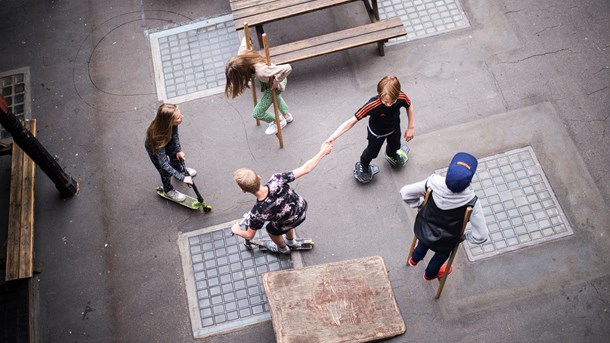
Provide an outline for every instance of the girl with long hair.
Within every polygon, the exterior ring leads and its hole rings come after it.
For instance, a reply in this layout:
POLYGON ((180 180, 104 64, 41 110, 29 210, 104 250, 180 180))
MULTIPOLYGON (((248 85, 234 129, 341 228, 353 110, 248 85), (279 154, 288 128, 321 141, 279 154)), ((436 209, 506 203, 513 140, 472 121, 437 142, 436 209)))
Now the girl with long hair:
POLYGON ((270 124, 264 133, 269 135, 277 133, 277 127, 275 121, 275 114, 268 111, 268 109, 272 104, 272 91, 275 91, 276 96, 281 117, 281 128, 293 121, 293 117, 288 111, 288 107, 281 94, 285 89, 287 81, 286 77, 293 71, 289 64, 274 65, 276 64, 267 65, 264 57, 257 52, 247 48, 246 41, 243 37, 237 56, 231 58, 228 62, 225 69, 226 82, 225 95, 229 98, 234 98, 243 93, 246 88, 249 88, 249 82, 254 74, 259 82, 263 95, 253 111, 253 117, 270 124))
POLYGON ((165 103, 159 106, 154 120, 150 124, 146 133, 145 147, 153 164, 160 174, 165 194, 176 201, 184 201, 186 196, 173 188, 171 181, 172 176, 181 181, 188 184, 192 184, 192 177, 196 175, 196 170, 191 168, 187 168, 188 172, 190 176, 186 176, 179 160, 185 160, 185 154, 182 150, 180 143, 178 131, 178 127, 183 121, 183 116, 178 106, 173 104, 165 103))

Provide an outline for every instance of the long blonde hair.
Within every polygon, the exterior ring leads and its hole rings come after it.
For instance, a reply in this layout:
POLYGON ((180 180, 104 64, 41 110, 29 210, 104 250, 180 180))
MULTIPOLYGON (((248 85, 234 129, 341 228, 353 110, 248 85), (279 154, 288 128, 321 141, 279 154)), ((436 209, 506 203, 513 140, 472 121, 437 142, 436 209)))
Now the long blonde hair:
POLYGON ((255 70, 255 64, 266 62, 265 58, 258 52, 251 50, 246 50, 238 55, 231 58, 227 63, 225 70, 226 81, 225 94, 228 98, 234 98, 240 95, 247 88, 249 88, 248 84, 255 70))
POLYGON ((178 106, 174 104, 165 103, 159 106, 155 117, 148 127, 146 135, 148 144, 154 154, 155 154, 166 145, 168 144, 171 139, 172 133, 172 129, 174 122, 174 116, 178 106))

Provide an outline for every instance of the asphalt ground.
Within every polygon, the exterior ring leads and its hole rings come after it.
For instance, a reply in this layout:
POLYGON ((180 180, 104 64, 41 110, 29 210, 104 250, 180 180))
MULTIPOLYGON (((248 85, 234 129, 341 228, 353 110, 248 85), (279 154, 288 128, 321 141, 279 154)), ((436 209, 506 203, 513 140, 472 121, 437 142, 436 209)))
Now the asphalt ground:
MULTIPOLYGON (((80 184, 78 196, 62 200, 54 186, 39 169, 36 181, 35 228, 36 259, 43 271, 34 278, 40 289, 40 333, 44 342, 193 342, 177 239, 179 234, 237 219, 250 207, 252 199, 238 190, 231 178, 232 170, 247 165, 266 178, 274 172, 294 169, 316 153, 322 141, 373 94, 378 80, 387 73, 397 75, 415 108, 415 135, 407 168, 394 170, 378 157, 381 172, 370 185, 359 186, 350 171, 365 145, 366 126, 361 122, 337 141, 334 150, 315 171, 293 185, 310 203, 308 219, 299 232, 316 240, 316 250, 303 255, 305 266, 375 255, 383 256, 408 332, 390 342, 428 341, 569 342, 605 342, 610 335, 609 245, 608 236, 610 184, 607 180, 610 158, 608 153, 610 10, 608 1, 462 1, 470 28, 386 47, 386 56, 380 58, 372 45, 296 63, 285 98, 296 120, 284 130, 285 149, 280 150, 274 137, 266 137, 250 116, 251 100, 248 95, 230 101, 221 94, 181 103, 185 119, 180 135, 189 165, 200 171, 195 181, 215 210, 201 215, 162 200, 152 192, 160 181, 143 148, 144 133, 158 105, 150 45, 144 32, 230 13, 228 1, 47 2, 3 1, 0 11, 3 52, 0 56, 1 71, 30 67, 32 116, 38 120, 38 139, 80 184), (441 299, 434 301, 434 288, 422 279, 423 269, 404 267, 414 213, 399 199, 398 190, 406 183, 416 181, 445 166, 455 151, 467 150, 482 158, 531 145, 574 231, 575 235, 469 264, 461 251, 441 299)), ((360 3, 266 25, 268 35, 286 42, 347 26, 355 26, 367 20, 360 3)), ((275 340, 270 322, 204 340, 208 342, 267 342, 275 340)), ((10 157, 0 157, 1 214, 7 212, 10 157)))

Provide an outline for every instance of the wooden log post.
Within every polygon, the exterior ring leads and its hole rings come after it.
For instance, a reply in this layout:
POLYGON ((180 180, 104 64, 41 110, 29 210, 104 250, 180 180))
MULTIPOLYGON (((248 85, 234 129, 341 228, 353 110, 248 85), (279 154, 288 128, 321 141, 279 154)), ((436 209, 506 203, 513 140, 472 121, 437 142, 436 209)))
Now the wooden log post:
MULTIPOLYGON (((281 123, 278 106, 276 93, 274 89, 271 89, 272 98, 273 102, 275 116, 275 120, 277 128, 277 136, 279 141, 280 149, 283 149, 284 146, 283 141, 281 123)), ((267 65, 271 65, 271 61, 269 51, 267 35, 266 34, 262 34, 264 48, 266 57, 266 61, 267 65)), ((269 83, 270 88, 272 87, 274 80, 271 76, 269 83)))
MULTIPOLYGON (((256 81, 256 78, 254 74, 253 75, 251 81, 252 94, 253 98, 253 106, 256 107, 257 105, 256 81)), ((250 36, 249 31, 248 23, 244 21, 244 30, 246 42, 246 45, 247 49, 252 49, 250 36)), ((257 117, 256 120, 256 125, 260 127, 260 121, 257 117)))
POLYGON ((14 143, 20 147, 42 170, 54 183, 62 197, 73 197, 78 191, 78 184, 72 177, 67 174, 59 164, 33 135, 30 131, 25 128, 8 108, 4 97, 0 95, 0 124, 12 135, 14 143))

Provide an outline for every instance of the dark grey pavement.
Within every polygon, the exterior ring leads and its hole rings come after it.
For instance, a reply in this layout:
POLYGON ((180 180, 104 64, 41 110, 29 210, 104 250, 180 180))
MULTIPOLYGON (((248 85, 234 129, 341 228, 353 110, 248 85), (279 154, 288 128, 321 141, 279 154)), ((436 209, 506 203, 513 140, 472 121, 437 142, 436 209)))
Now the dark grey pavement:
MULTIPOLYGON (((143 148, 144 133, 158 104, 149 32, 230 13, 229 1, 8 1, 0 5, 1 72, 30 67, 31 117, 38 119, 38 138, 80 184, 79 195, 65 201, 39 169, 36 181, 35 226, 36 258, 43 270, 35 279, 40 291, 40 329, 43 342, 194 342, 190 318, 178 240, 179 235, 239 218, 251 206, 252 198, 239 192, 230 175, 234 169, 248 165, 267 178, 274 172, 294 169, 316 153, 322 141, 374 93, 377 81, 387 73, 398 76, 415 109, 415 134, 407 167, 396 171, 377 158, 381 171, 370 185, 356 185, 351 169, 365 145, 365 123, 360 123, 337 141, 334 150, 313 173, 294 183, 294 188, 310 202, 308 217, 298 234, 316 239, 316 249, 303 255, 305 266, 375 255, 383 257, 408 331, 390 342, 430 341, 475 342, 606 342, 610 334, 610 240, 609 123, 610 111, 610 4, 607 0, 577 1, 460 1, 470 27, 386 47, 386 56, 379 58, 374 45, 296 63, 284 96, 296 120, 284 130, 285 149, 279 150, 276 138, 265 135, 250 116, 252 103, 249 93, 230 101, 220 93, 180 103, 185 119, 180 131, 188 165, 198 169, 197 184, 214 211, 202 214, 166 202, 153 193, 160 179, 143 148), (398 191, 402 185, 419 180, 446 166, 455 151, 466 150, 481 158, 529 146, 533 150, 575 234, 470 263, 462 249, 440 300, 434 301, 434 286, 422 279, 423 267, 404 267, 415 213, 401 201, 398 191)), ((267 25, 268 35, 282 42, 364 23, 367 19, 361 3, 356 3, 267 25)), ((208 338, 204 342, 274 342, 270 321, 243 330, 208 338)), ((6 212, 11 157, 0 157, 0 203, 6 212)))

